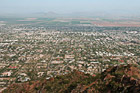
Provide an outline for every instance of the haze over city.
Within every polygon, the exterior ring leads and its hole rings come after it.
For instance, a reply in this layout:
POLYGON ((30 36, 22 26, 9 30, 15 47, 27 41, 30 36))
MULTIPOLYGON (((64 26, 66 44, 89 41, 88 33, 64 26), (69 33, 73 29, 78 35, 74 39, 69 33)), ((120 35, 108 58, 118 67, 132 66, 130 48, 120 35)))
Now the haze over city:
POLYGON ((125 15, 138 16, 140 13, 139 11, 140 7, 139 5, 140 1, 138 0, 0 0, 0 15, 6 15, 10 14, 17 15, 22 15, 23 17, 23 14, 26 15, 40 14, 49 12, 53 12, 59 14, 86 14, 84 13, 95 15, 111 15, 125 15))
POLYGON ((140 93, 140 10, 140 0, 0 0, 0 93, 140 93))

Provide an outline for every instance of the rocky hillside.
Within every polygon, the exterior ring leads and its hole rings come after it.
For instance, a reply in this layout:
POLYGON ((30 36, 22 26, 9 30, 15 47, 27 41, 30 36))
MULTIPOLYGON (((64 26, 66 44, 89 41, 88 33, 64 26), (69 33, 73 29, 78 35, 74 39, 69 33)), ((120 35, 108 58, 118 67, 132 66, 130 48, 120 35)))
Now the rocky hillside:
POLYGON ((133 65, 128 65, 126 66, 122 65, 120 66, 110 67, 110 68, 100 74, 91 76, 92 75, 85 74, 81 72, 77 71, 75 71, 69 74, 61 76, 58 76, 54 78, 48 79, 50 80, 43 79, 36 81, 32 81, 24 83, 19 84, 13 84, 3 91, 3 93, 121 93, 119 92, 126 93, 140 93, 140 70, 137 66, 133 65))

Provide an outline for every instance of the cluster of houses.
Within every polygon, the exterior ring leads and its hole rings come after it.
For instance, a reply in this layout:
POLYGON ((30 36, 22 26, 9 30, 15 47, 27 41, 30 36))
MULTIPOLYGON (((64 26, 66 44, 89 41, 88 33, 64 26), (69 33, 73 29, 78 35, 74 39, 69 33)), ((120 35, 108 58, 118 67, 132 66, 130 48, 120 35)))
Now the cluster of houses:
POLYGON ((0 65, 0 87, 4 87, 12 83, 19 82, 25 82, 33 79, 40 78, 45 76, 47 80, 48 79, 53 76, 66 74, 76 69, 76 70, 93 75, 93 74, 100 73, 110 66, 114 65, 127 64, 139 64, 140 56, 139 50, 140 40, 139 38, 140 32, 136 31, 133 33, 126 32, 125 29, 121 31, 122 30, 106 30, 107 28, 101 29, 103 28, 95 28, 93 32, 83 32, 86 28, 92 30, 94 28, 86 27, 87 28, 74 27, 66 31, 59 31, 55 28, 56 29, 47 30, 42 27, 31 27, 19 25, 15 25, 10 27, 0 28, 0 65), (84 29, 81 31, 78 29, 84 29), (1 31, 4 30, 8 32, 1 31), (103 30, 102 32, 99 30, 103 30))

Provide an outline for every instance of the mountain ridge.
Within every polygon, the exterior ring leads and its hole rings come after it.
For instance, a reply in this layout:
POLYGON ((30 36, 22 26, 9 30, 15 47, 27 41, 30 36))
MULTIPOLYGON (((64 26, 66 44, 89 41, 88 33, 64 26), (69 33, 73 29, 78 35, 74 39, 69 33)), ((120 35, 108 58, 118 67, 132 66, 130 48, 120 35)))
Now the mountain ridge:
POLYGON ((68 74, 54 77, 55 78, 50 78, 49 80, 43 79, 35 81, 25 82, 27 83, 14 84, 10 85, 7 89, 2 92, 3 93, 43 93, 92 93, 121 93, 119 92, 126 93, 139 93, 140 91, 140 69, 135 65, 121 65, 119 66, 114 66, 107 69, 103 72, 99 74, 95 75, 92 76, 88 74, 84 74, 83 72, 76 71, 76 70, 68 74))

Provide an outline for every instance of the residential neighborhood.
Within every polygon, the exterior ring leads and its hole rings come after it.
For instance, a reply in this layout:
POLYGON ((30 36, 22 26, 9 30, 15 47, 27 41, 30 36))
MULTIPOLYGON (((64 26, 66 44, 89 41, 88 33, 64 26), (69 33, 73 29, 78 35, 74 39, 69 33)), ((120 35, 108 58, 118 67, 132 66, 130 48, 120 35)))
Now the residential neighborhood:
POLYGON ((85 26, 81 25, 73 26, 74 25, 66 26, 53 26, 51 25, 46 27, 40 26, 36 26, 20 24, 13 24, 11 25, 4 25, 0 26, 0 87, 3 88, 13 83, 17 83, 24 82, 32 80, 36 80, 39 78, 44 77, 47 79, 54 77, 58 75, 63 75, 69 73, 74 70, 78 70, 91 75, 95 75, 102 72, 108 68, 109 66, 113 66, 123 64, 140 64, 140 27, 133 28, 135 27, 109 27, 85 26))

